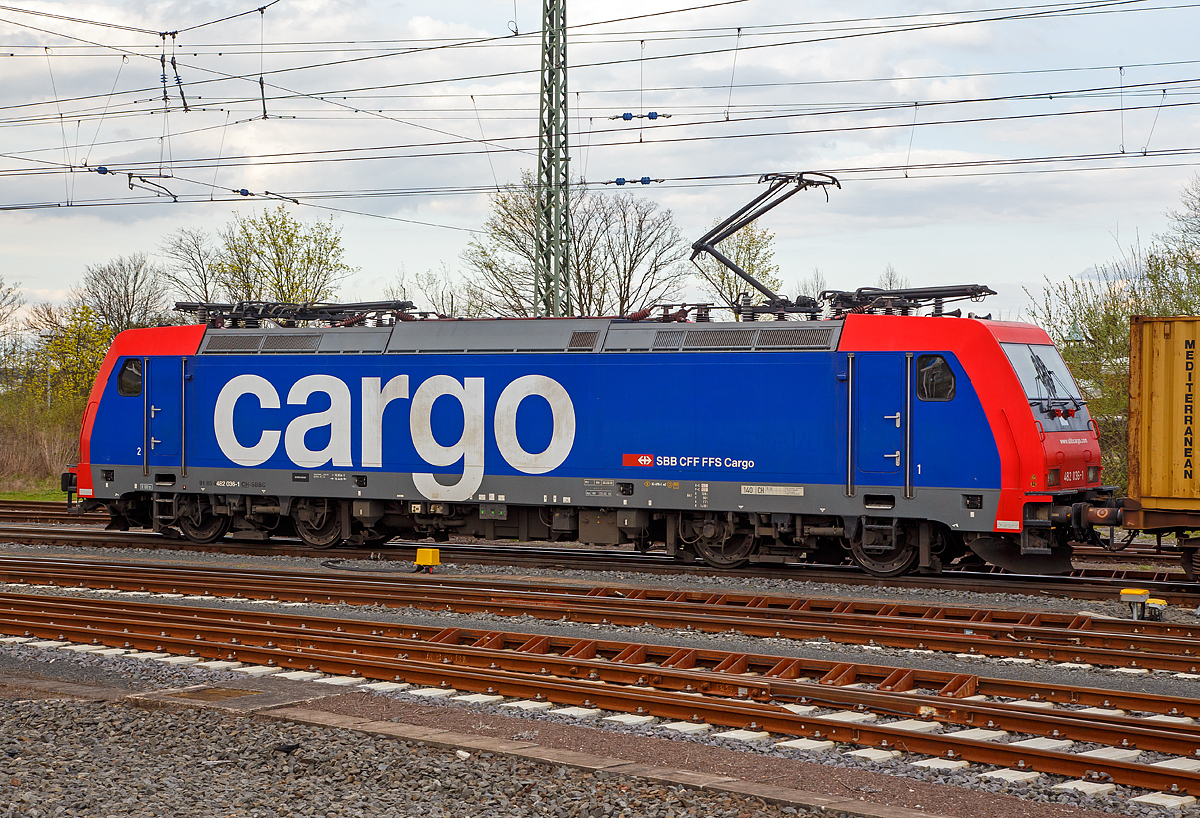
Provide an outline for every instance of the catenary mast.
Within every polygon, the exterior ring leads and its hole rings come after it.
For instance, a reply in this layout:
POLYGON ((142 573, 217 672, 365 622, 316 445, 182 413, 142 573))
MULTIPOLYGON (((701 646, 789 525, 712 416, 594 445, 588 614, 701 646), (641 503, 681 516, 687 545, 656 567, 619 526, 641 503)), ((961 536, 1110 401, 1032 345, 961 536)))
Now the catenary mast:
POLYGON ((538 315, 558 317, 571 314, 569 267, 570 241, 568 132, 566 30, 566 0, 544 0, 542 30, 542 48, 540 80, 539 153, 538 165, 536 239, 537 263, 535 274, 535 308, 538 315))

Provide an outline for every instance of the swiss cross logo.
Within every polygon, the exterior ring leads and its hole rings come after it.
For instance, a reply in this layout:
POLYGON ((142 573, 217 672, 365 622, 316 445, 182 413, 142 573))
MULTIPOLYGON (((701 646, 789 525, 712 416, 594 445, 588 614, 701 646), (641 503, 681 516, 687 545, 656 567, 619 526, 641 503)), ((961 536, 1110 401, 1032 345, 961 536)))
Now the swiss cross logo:
POLYGON ((630 467, 649 467, 654 465, 654 456, 650 454, 623 454, 623 466, 630 467))

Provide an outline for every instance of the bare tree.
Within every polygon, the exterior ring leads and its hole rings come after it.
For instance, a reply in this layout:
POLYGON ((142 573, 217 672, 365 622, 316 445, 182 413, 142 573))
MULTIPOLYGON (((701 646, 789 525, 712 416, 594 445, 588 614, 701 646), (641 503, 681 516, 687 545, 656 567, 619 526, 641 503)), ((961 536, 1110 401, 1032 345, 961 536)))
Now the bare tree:
MULTIPOLYGON (((492 195, 492 214, 485 224, 482 237, 471 240, 461 257, 468 277, 462 289, 470 302, 479 304, 484 312, 507 316, 532 317, 537 315, 535 274, 537 259, 536 222, 537 182, 527 171, 522 174, 521 183, 506 186, 492 195)), ((600 273, 597 252, 598 238, 597 231, 604 220, 597 211, 604 203, 584 187, 578 186, 571 190, 569 200, 571 223, 571 262, 569 287, 573 312, 583 315, 597 314, 602 305, 596 303, 600 273)))
POLYGON ((164 239, 159 249, 161 255, 169 261, 163 272, 163 279, 181 300, 209 303, 221 300, 222 296, 216 273, 216 265, 219 259, 218 252, 209 235, 201 230, 180 228, 164 239))
POLYGON ((1160 242, 1177 252, 1191 256, 1194 262, 1200 259, 1200 172, 1190 180, 1181 193, 1182 209, 1167 212, 1171 222, 1169 230, 1162 236, 1158 237, 1160 242))
POLYGON ((569 272, 573 311, 576 316, 596 316, 610 314, 614 311, 608 279, 610 273, 605 261, 605 238, 612 219, 612 208, 603 198, 582 187, 575 191, 571 213, 571 256, 569 272))
POLYGON ((26 303, 19 288, 21 284, 6 285, 2 276, 0 276, 0 337, 5 337, 15 330, 13 319, 16 313, 26 303))
POLYGON ((167 292, 161 267, 151 262, 145 254, 136 253, 128 256, 119 256, 103 264, 87 266, 81 283, 72 293, 70 307, 86 306, 113 335, 130 328, 152 326, 167 320, 167 292))
POLYGON ((536 185, 531 174, 523 173, 520 185, 507 185, 492 195, 492 214, 485 223, 482 236, 471 240, 460 256, 467 271, 466 290, 491 314, 506 316, 531 317, 538 313, 534 302, 535 288, 536 245, 535 232, 536 185))
POLYGON ((456 282, 448 266, 443 262, 439 271, 428 270, 415 276, 415 287, 434 312, 441 316, 470 317, 481 317, 485 312, 483 305, 472 295, 472 291, 460 282, 456 282))
POLYGON ((880 276, 877 282, 877 286, 882 289, 888 290, 893 289, 904 289, 910 286, 909 280, 904 276, 898 273, 894 266, 889 262, 880 276))
MULTIPOLYGON (((568 283, 573 313, 580 316, 613 314, 636 309, 658 299, 675 297, 687 275, 679 263, 684 251, 671 213, 644 199, 627 193, 607 199, 581 185, 571 189, 571 264, 568 283)), ((462 254, 467 276, 459 291, 472 310, 499 315, 530 317, 537 315, 535 300, 536 238, 536 182, 525 173, 520 184, 507 186, 492 196, 493 211, 480 238, 472 240, 462 254)))
POLYGON ((390 283, 385 286, 383 290, 383 295, 386 300, 408 301, 413 299, 414 285, 409 281, 407 271, 402 264, 397 273, 396 278, 390 283))
POLYGON ((813 272, 808 276, 800 281, 797 286, 797 294, 800 296, 806 296, 815 299, 819 298, 820 293, 829 289, 828 283, 825 276, 818 267, 814 267, 813 272))
POLYGON ((670 210, 661 210, 653 201, 630 194, 618 194, 609 203, 607 223, 602 245, 608 280, 606 288, 616 314, 623 315, 650 306, 659 301, 677 298, 689 274, 681 262, 687 250, 670 210))

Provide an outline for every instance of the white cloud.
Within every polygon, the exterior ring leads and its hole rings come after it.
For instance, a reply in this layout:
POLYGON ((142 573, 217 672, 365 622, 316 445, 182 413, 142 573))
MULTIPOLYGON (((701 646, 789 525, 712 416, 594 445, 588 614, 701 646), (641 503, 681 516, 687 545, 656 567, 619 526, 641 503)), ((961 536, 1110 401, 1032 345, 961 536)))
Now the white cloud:
MULTIPOLYGON (((538 37, 507 37, 512 8, 478 1, 428 6, 342 0, 290 0, 266 10, 262 55, 257 14, 179 35, 175 54, 191 113, 182 113, 172 70, 168 67, 169 116, 162 113, 158 37, 9 14, 15 20, 135 52, 126 65, 117 52, 1 24, 4 82, 0 95, 0 205, 56 204, 56 208, 0 212, 0 239, 6 247, 5 276, 52 300, 72 287, 85 266, 126 252, 151 251, 179 225, 217 229, 238 209, 259 209, 273 200, 235 197, 230 190, 270 191, 316 204, 460 227, 478 227, 487 216, 486 189, 536 166, 538 37), (257 78, 260 62, 267 71, 378 55, 427 39, 503 37, 486 47, 437 49, 267 75, 269 120, 262 120, 257 78), (66 208, 66 202, 146 200, 146 190, 129 190, 129 172, 178 194, 217 198, 202 203, 66 208), (432 191, 415 195, 311 199, 380 190, 432 191), (513 71, 528 73, 454 83, 406 84, 513 71), (119 172, 103 176, 81 169, 84 160, 119 172), (75 174, 29 172, 73 163, 75 174), (290 161, 296 151, 337 161, 290 161), (437 194, 448 188, 480 188, 477 194, 437 194), (481 131, 494 144, 486 154, 478 141, 481 131)), ((689 241, 757 193, 756 186, 709 186, 680 179, 728 174, 1004 159, 1112 151, 1122 142, 1120 113, 912 128, 911 102, 1038 93, 1115 84, 1155 83, 1192 76, 1195 66, 1136 68, 1137 64, 1192 59, 1199 12, 1192 10, 996 23, 761 49, 759 43, 811 39, 819 23, 761 37, 759 25, 871 17, 878 4, 825 1, 804 5, 751 3, 572 30, 569 41, 574 170, 594 182, 645 175, 672 181, 636 190, 671 208, 689 241), (730 92, 734 53, 638 62, 643 38, 647 57, 738 45, 736 85, 730 92), (1115 70, 974 76, 978 73, 1130 65, 1122 81, 1115 70), (672 118, 624 123, 611 115, 652 110, 672 118), (867 125, 896 125, 876 130, 802 133, 867 125), (857 114, 853 107, 890 104, 897 109, 857 114), (579 67, 605 60, 629 60, 619 65, 579 67), (768 131, 779 136, 724 138, 768 131), (815 115, 834 105, 843 113, 815 115)), ((889 261, 915 282, 981 281, 1003 291, 1005 310, 1018 308, 1026 284, 1069 274, 1117 255, 1111 232, 1149 237, 1160 229, 1192 167, 1136 169, 1150 161, 1129 156, 1129 170, 938 178, 922 173, 848 173, 828 204, 815 191, 802 194, 768 216, 786 278, 800 278, 817 265, 842 287, 870 285, 889 261)), ((372 298, 402 265, 410 272, 456 264, 467 233, 345 214, 337 216, 351 264, 362 267, 346 291, 372 298)), ((162 31, 247 10, 234 2, 38 3, 40 10, 162 31)), ((1139 151, 1155 123, 1151 148, 1199 147, 1200 118, 1187 107, 1125 112, 1125 148, 1139 151)), ((917 120, 1019 115, 1120 104, 1112 98, 1059 99, 918 107, 917 120)), ((677 3, 619 1, 570 9, 572 24, 670 10, 677 3)), ((540 4, 520 3, 516 23, 524 33, 540 23, 540 4)), ((929 13, 930 3, 888 3, 888 14, 929 13)), ((1156 96, 1129 93, 1125 106, 1158 104, 1156 96)), ((299 218, 325 218, 327 211, 301 206, 299 218)))

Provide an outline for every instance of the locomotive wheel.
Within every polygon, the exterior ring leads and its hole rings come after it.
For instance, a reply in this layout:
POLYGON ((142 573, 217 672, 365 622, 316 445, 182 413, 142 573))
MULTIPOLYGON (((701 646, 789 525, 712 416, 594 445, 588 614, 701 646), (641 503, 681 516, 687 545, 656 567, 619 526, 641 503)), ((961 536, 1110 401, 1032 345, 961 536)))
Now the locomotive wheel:
POLYGON ((697 540, 694 547, 701 558, 711 566, 719 568, 728 568, 739 567, 747 562, 750 555, 756 549, 757 541, 753 534, 736 530, 731 536, 724 540, 707 540, 703 538, 697 540))
POLYGON ((297 534, 302 541, 311 547, 318 548, 330 548, 342 540, 342 534, 337 505, 325 500, 314 503, 306 504, 305 508, 309 511, 308 520, 302 518, 299 506, 293 519, 297 534))
POLYGON ((894 545, 884 551, 871 553, 864 550, 861 541, 852 541, 850 551, 853 561, 867 572, 875 576, 884 577, 894 577, 908 572, 916 563, 919 558, 919 550, 915 544, 894 545))
POLYGON ((214 515, 208 506, 203 506, 194 517, 186 513, 180 516, 178 523, 180 529, 186 538, 194 543, 203 544, 213 543, 224 537, 231 527, 232 517, 225 515, 214 515))

